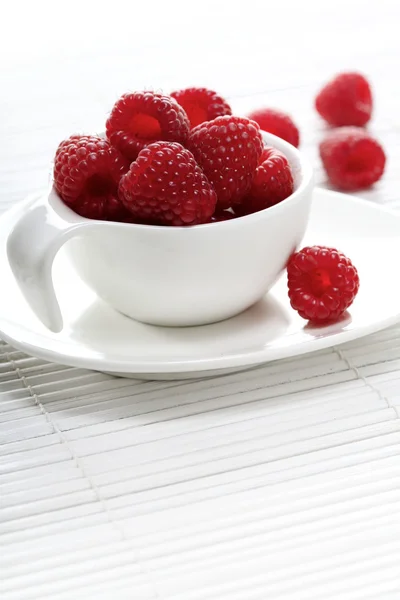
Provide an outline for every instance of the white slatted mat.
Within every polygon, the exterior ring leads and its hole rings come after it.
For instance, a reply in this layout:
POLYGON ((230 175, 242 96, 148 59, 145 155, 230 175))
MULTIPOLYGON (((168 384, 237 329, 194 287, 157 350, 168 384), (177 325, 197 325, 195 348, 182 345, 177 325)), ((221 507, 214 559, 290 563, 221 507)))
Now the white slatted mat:
MULTIPOLYGON (((5 600, 72 600, 81 599, 148 600, 400 600, 400 326, 370 337, 319 353, 272 363, 248 372, 192 382, 140 382, 52 364, 27 356, 0 341, 0 597, 5 600)), ((7 8, 15 23, 2 29, 0 56, 2 82, 0 136, 0 211, 47 184, 49 162, 60 139, 72 132, 98 130, 117 95, 129 89, 157 86, 167 89, 202 83, 227 94, 238 113, 266 103, 292 111, 302 130, 302 148, 315 164, 318 184, 324 184, 324 176, 317 159, 317 144, 325 129, 313 111, 312 99, 321 82, 335 71, 352 68, 365 71, 374 82, 377 109, 370 129, 381 139, 390 157, 384 179, 361 197, 400 208, 400 123, 398 115, 400 43, 398 34, 399 6, 394 0, 383 0, 377 5, 339 0, 333 4, 285 1, 273 4, 254 0, 227 4, 205 0, 192 11, 177 0, 139 6, 115 0, 112 4, 69 2, 62 15, 55 14, 54 3, 38 0, 32 3, 16 1, 7 8)))
POLYGON ((261 598, 276 593, 285 598, 318 598, 328 583, 334 598, 354 585, 357 593, 347 597, 361 597, 383 581, 395 585, 400 555, 400 484, 400 327, 370 337, 368 345, 362 340, 315 355, 272 363, 261 368, 208 381, 157 383, 126 380, 50 364, 28 357, 5 344, 0 347, 0 453, 2 501, 0 533, 6 551, 2 559, 4 572, 3 592, 6 598, 67 598, 135 589, 134 598, 250 598, 261 598))

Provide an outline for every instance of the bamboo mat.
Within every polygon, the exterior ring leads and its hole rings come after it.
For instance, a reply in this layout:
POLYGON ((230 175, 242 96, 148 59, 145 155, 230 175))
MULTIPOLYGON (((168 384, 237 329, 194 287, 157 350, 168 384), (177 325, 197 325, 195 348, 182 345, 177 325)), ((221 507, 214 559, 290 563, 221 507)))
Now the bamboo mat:
POLYGON ((63 367, 28 357, 5 344, 0 347, 0 452, 2 503, 0 529, 3 547, 3 594, 6 599, 98 597, 145 598, 318 598, 329 583, 332 598, 366 598, 384 590, 398 590, 400 555, 400 394, 400 328, 393 328, 370 338, 297 359, 279 361, 254 370, 204 381, 159 383, 120 379, 79 369, 63 367))

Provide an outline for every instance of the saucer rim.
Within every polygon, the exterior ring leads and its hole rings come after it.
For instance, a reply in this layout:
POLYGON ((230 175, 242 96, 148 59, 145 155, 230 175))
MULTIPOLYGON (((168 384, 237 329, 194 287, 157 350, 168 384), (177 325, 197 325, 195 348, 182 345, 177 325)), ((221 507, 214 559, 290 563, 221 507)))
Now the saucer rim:
MULTIPOLYGON (((261 349, 232 355, 227 354, 211 357, 190 359, 186 361, 179 360, 137 361, 132 362, 127 359, 104 359, 103 355, 79 356, 41 347, 40 344, 33 344, 28 341, 23 341, 20 336, 12 335, 13 324, 5 329, 4 318, 0 318, 0 334, 3 340, 15 348, 40 359, 75 367, 124 375, 145 374, 149 377, 153 374, 159 376, 163 374, 175 375, 193 373, 201 377, 203 372, 207 372, 207 376, 218 375, 219 371, 248 369, 273 361, 302 355, 325 349, 361 338, 372 334, 394 325, 400 321, 400 307, 399 312, 375 321, 369 324, 351 329, 322 335, 297 345, 286 345, 280 348, 271 348, 265 347, 261 349)), ((389 207, 383 207, 349 195, 321 188, 315 188, 314 194, 320 194, 345 197, 346 201, 380 214, 384 213, 398 221, 400 230, 400 214, 389 207)), ((38 200, 32 196, 3 214, 0 220, 0 228, 5 221, 6 215, 18 214, 28 203, 38 200)), ((29 330, 35 335, 41 336, 33 328, 29 330)))

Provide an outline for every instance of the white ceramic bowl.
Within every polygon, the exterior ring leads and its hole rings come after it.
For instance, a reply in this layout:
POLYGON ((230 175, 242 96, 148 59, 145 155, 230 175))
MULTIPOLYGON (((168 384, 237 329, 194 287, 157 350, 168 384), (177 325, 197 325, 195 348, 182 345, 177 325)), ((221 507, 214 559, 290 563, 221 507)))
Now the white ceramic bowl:
POLYGON ((9 261, 19 285, 31 307, 47 327, 58 332, 62 327, 62 319, 52 283, 51 269, 54 258, 61 246, 66 243, 66 250, 81 278, 107 303, 125 315, 146 323, 168 326, 189 326, 207 324, 232 317, 259 301, 274 283, 284 268, 290 255, 298 246, 306 230, 311 200, 313 181, 312 170, 308 162, 297 149, 273 135, 263 133, 265 143, 275 146, 287 156, 294 174, 295 192, 278 205, 251 215, 227 221, 184 228, 163 227, 95 221, 82 218, 66 207, 53 188, 48 196, 34 205, 15 226, 9 237, 7 246, 9 261))

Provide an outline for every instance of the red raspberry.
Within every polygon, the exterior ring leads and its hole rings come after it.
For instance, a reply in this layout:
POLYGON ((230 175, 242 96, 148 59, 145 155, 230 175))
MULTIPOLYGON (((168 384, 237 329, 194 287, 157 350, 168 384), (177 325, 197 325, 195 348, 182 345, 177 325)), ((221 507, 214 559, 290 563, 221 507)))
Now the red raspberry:
POLYGON ((140 152, 136 161, 131 164, 129 172, 122 177, 119 188, 119 194, 123 203, 135 218, 148 223, 179 226, 199 224, 209 222, 214 212, 216 203, 216 194, 206 177, 196 163, 192 154, 178 143, 164 142, 157 142, 148 146, 140 152))
POLYGON ((187 140, 190 128, 189 120, 183 108, 171 97, 151 92, 136 92, 123 95, 115 104, 106 124, 106 131, 109 141, 125 156, 131 161, 135 160, 139 152, 149 144, 159 140, 174 141, 185 144, 187 140))
POLYGON ((249 191, 254 171, 258 165, 263 146, 262 136, 256 123, 246 118, 226 115, 201 124, 192 130, 189 137, 188 146, 216 191, 218 199, 218 205, 220 209, 228 208, 239 202, 249 191))
POLYGON ((205 121, 212 120, 219 116, 229 115, 233 114, 231 108, 225 100, 215 92, 206 88, 196 88, 195 87, 173 92, 171 95, 184 109, 190 121, 191 127, 194 127, 205 121))
POLYGON ((292 173, 287 158, 279 151, 272 147, 265 147, 261 156, 260 163, 255 172, 249 194, 235 210, 241 215, 250 214, 268 208, 280 202, 285 199, 293 193, 294 185, 292 173))
POLYGON ((260 129, 277 136, 296 147, 299 147, 300 137, 299 130, 290 116, 283 112, 271 108, 257 109, 248 115, 248 117, 258 123, 260 129))
POLYGON ((288 291, 291 305, 299 314, 303 318, 315 322, 324 322, 338 319, 352 303, 359 289, 359 277, 356 269, 350 260, 336 249, 322 246, 304 247, 301 251, 292 255, 287 265, 288 281, 288 291))
POLYGON ((381 178, 384 171, 386 159, 384 151, 381 145, 362 128, 348 127, 331 131, 320 144, 319 150, 324 167, 331 182, 335 186, 344 190, 354 190, 369 187, 381 178))
POLYGON ((78 214, 87 218, 106 220, 120 220, 127 212, 118 199, 118 187, 121 176, 128 170, 129 165, 116 149, 112 147, 108 141, 96 136, 74 135, 61 142, 56 152, 54 166, 54 183, 56 190, 65 203, 78 214))
POLYGON ((338 75, 324 86, 317 96, 315 102, 316 109, 322 118, 326 120, 331 126, 364 126, 371 118, 373 102, 370 85, 363 75, 349 72, 338 75))

